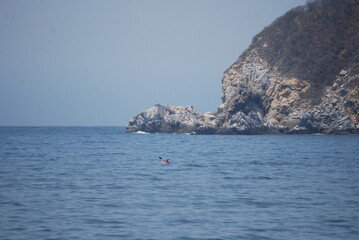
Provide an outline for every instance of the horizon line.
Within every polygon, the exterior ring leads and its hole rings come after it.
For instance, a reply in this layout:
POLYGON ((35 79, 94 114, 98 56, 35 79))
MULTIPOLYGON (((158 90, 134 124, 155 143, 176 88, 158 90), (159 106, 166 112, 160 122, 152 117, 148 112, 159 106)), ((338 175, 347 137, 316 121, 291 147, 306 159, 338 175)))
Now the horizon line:
POLYGON ((128 126, 122 125, 0 125, 0 127, 126 127, 128 126))

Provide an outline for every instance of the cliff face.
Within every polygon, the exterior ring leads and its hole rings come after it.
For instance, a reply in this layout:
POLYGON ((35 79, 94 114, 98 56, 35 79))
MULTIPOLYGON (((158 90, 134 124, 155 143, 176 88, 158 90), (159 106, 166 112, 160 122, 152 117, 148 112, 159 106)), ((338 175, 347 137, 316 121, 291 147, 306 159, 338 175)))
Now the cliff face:
POLYGON ((295 8, 279 18, 255 37, 248 50, 244 52, 236 62, 225 72, 222 81, 223 95, 223 103, 218 110, 218 115, 224 120, 219 132, 224 133, 265 133, 269 132, 300 133, 322 132, 327 133, 353 133, 358 131, 359 109, 358 101, 359 71, 359 1, 353 0, 323 0, 312 2, 302 7, 295 8), (258 123, 253 127, 250 120, 254 120, 258 123), (244 118, 249 116, 249 122, 244 118))
MULTIPOLYGON (((291 10, 255 36, 250 46, 229 69, 225 71, 222 79, 223 103, 214 114, 200 114, 197 110, 191 119, 191 124, 177 116, 177 125, 183 127, 162 127, 164 123, 173 122, 166 114, 158 115, 157 124, 150 132, 188 132, 227 134, 305 133, 359 133, 359 0, 317 0, 291 10)), ((130 120, 128 130, 133 131, 133 126, 137 126, 136 130, 150 130, 146 125, 136 124, 140 118, 138 114, 134 119, 130 120)), ((187 111, 182 111, 180 106, 175 112, 180 115, 187 116, 187 111)), ((150 117, 147 122, 153 124, 155 119, 150 117)))

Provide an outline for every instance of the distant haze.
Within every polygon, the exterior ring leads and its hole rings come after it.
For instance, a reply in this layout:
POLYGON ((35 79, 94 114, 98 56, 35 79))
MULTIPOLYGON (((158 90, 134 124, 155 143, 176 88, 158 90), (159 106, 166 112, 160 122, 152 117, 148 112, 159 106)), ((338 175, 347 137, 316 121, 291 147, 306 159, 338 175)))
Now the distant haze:
POLYGON ((69 0, 57 1, 0 0, 0 126, 52 126, 114 126, 127 125, 127 121, 136 114, 156 104, 190 105, 202 112, 214 111, 221 103, 221 82, 222 74, 250 44, 252 38, 266 26, 292 8, 304 4, 307 0, 208 0, 152 1, 148 0, 108 1, 69 0))

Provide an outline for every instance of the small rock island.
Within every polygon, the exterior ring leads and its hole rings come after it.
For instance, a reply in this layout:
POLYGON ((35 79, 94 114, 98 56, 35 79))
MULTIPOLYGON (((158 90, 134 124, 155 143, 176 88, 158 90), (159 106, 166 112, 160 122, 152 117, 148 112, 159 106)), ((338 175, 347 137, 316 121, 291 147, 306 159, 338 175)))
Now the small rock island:
POLYGON ((202 114, 191 106, 157 105, 137 115, 130 120, 127 128, 127 132, 145 131, 151 133, 186 133, 209 134, 274 134, 278 133, 293 134, 319 133, 326 134, 359 134, 359 0, 315 0, 291 10, 276 20, 253 38, 252 42, 247 50, 241 54, 238 60, 224 72, 222 80, 222 103, 215 112, 202 114))

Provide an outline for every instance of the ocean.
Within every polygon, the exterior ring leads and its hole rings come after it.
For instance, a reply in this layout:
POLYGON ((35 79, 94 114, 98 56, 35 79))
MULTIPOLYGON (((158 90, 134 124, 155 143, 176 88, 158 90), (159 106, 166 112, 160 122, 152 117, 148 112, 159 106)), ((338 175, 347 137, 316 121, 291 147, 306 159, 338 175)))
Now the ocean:
POLYGON ((351 135, 277 135, 235 136, 168 134, 143 134, 125 133, 124 127, 0 127, 0 239, 66 240, 70 239, 187 240, 238 240, 245 239, 262 240, 303 240, 359 239, 359 136, 351 135), (170 160, 172 165, 161 165, 159 157, 170 160))

